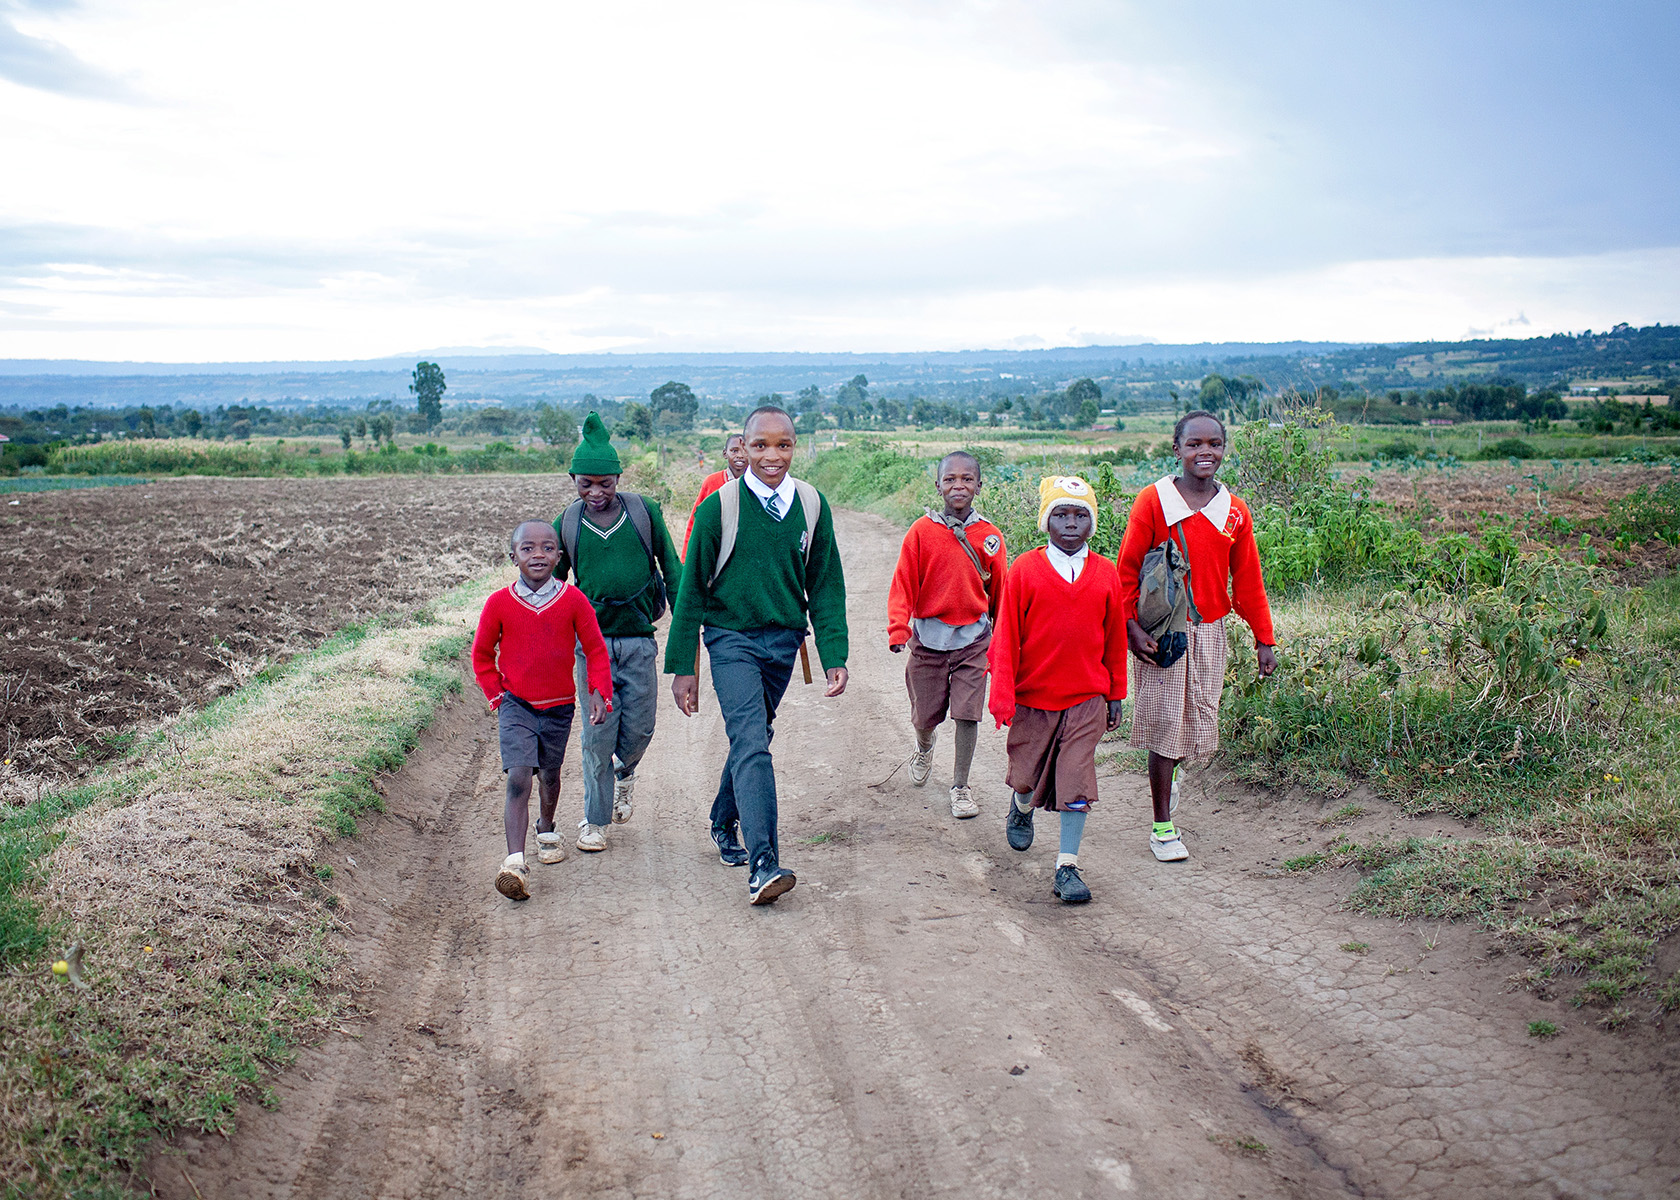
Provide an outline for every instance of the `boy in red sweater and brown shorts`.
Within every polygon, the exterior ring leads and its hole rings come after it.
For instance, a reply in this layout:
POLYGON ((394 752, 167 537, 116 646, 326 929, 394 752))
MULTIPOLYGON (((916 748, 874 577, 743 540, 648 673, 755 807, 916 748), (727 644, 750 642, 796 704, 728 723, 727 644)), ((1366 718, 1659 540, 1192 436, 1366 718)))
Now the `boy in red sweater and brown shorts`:
POLYGON ((528 873, 524 855, 533 773, 540 781, 540 813, 537 829, 540 862, 557 863, 564 859, 564 848, 555 825, 561 767, 575 709, 574 652, 580 643, 587 661, 589 720, 599 726, 610 710, 612 683, 606 646, 590 601, 579 590, 553 575, 561 549, 555 528, 541 521, 525 521, 515 528, 510 539, 510 557, 520 573, 512 585, 492 593, 484 605, 471 650, 475 676, 498 719, 502 764, 507 777, 504 823, 508 854, 496 878, 496 890, 515 901, 529 898, 528 873))
POLYGON ((1001 726, 1009 726, 1007 780, 1014 794, 1005 828, 1010 848, 1023 852, 1032 846, 1034 809, 1056 809, 1060 817, 1060 844, 1052 893, 1068 905, 1088 902, 1092 894, 1079 873, 1077 855, 1087 815, 1098 798, 1094 751, 1104 732, 1118 727, 1126 691, 1127 628, 1119 573, 1113 564, 1087 548, 1098 515, 1094 492, 1085 480, 1073 476, 1044 478, 1040 486, 1039 527, 1047 533, 1048 545, 1021 555, 1011 567, 989 658, 993 676, 990 710, 1001 726))
POLYGON ((931 755, 936 728, 949 714, 955 724, 955 757, 950 801, 952 817, 964 819, 979 815, 968 781, 978 730, 986 708, 987 657, 1006 575, 1007 555, 1001 532, 972 508, 983 485, 978 460, 964 450, 946 455, 939 463, 936 486, 944 502, 943 512, 916 520, 904 538, 888 597, 889 645, 894 654, 909 649, 906 675, 916 747, 909 761, 911 784, 921 788, 931 775, 931 755))

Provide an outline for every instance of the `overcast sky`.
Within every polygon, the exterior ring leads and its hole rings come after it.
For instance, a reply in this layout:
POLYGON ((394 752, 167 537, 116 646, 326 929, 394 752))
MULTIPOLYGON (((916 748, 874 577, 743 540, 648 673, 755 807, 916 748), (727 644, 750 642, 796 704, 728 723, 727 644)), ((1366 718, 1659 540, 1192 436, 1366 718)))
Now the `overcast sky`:
POLYGON ((1154 341, 1462 338, 1680 321, 1680 97, 1669 60, 1680 43, 1680 3, 1185 3, 801 0, 480 0, 476 4, 347 0, 0 0, 0 357, 213 360, 360 357, 469 344, 575 350, 912 350, 1154 341))

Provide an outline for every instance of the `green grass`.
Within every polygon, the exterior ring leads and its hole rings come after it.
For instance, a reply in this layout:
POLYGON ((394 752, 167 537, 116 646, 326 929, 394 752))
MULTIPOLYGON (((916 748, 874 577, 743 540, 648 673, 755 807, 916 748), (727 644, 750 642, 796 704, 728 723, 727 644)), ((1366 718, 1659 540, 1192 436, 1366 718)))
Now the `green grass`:
POLYGON ((1544 1018, 1528 1022, 1527 1028, 1528 1036, 1538 1039, 1548 1039, 1557 1036, 1560 1032, 1559 1027, 1553 1022, 1544 1018))
POLYGON ((1361 956, 1368 954, 1370 947, 1368 943, 1353 941, 1341 943, 1339 948, 1345 952, 1361 956))
POLYGON ((26 476, 15 478, 0 478, 0 493, 26 493, 119 486, 128 486, 149 483, 150 479, 129 475, 92 475, 80 477, 26 476))

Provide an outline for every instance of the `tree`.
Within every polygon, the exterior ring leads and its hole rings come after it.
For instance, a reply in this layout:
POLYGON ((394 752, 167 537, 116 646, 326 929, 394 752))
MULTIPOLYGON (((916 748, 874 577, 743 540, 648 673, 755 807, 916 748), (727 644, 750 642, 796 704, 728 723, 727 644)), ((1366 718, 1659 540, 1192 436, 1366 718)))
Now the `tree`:
POLYGON ((1099 385, 1092 378, 1084 377, 1071 382, 1066 390, 1066 411, 1070 413, 1079 413, 1088 401, 1100 411, 1100 403, 1102 399, 1102 392, 1099 385))
POLYGON ((537 429, 547 445, 553 447, 570 448, 575 446, 579 439, 579 429, 577 421, 570 412, 553 406, 545 402, 539 402, 535 408, 537 429))
POLYGON ((651 391, 649 409, 653 418, 666 427, 686 429, 692 428, 699 405, 697 398, 687 383, 668 381, 651 391))
POLYGON ((351 434, 348 428, 341 428, 339 432, 340 439, 343 450, 348 451, 351 447, 351 434))
POLYGON ((814 383, 801 390, 797 395, 797 407, 799 412, 803 413, 812 411, 820 408, 822 399, 820 390, 814 383))
POLYGON ((437 364, 423 361, 417 364, 413 372, 413 380, 408 389, 416 396, 419 416, 424 420, 427 433, 435 428, 442 418, 442 397, 446 387, 444 373, 437 364))
POLYGON ((198 436, 202 429, 204 421, 201 414, 196 409, 188 409, 178 418, 177 425, 183 429, 187 436, 194 437, 198 436))
POLYGON ((490 406, 479 411, 475 418, 476 425, 482 430, 498 437, 506 435, 510 426, 515 419, 515 413, 498 406, 490 406))
POLYGON ((137 413, 138 431, 143 437, 152 438, 157 437, 156 424, 156 414, 153 409, 148 406, 141 406, 137 413))
POLYGON ((868 381, 865 375, 860 373, 836 390, 835 404, 862 407, 868 400, 868 381))
POLYGON ((354 430, 355 436, 365 439, 368 435, 369 430, 368 423, 365 417, 358 417, 355 422, 354 430))
POLYGON ((654 420, 652 411, 647 407, 633 401, 626 404, 623 418, 618 425, 614 432, 619 436, 645 441, 651 440, 654 435, 654 420))
POLYGON ((1095 423, 1100 414, 1098 402, 1090 397, 1085 397, 1081 402, 1075 417, 1077 424, 1082 427, 1088 427, 1095 423))

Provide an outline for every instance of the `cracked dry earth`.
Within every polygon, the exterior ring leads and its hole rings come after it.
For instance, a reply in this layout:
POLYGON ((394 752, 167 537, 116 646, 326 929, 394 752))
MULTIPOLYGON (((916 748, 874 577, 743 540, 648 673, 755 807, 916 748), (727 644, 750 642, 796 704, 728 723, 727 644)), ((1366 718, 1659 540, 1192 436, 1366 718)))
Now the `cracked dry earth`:
MULTIPOLYGON (((686 722, 666 703, 630 824, 612 829, 608 852, 533 868, 534 899, 513 906, 490 887, 500 851, 501 782, 493 727, 473 696, 452 706, 390 788, 390 813, 331 849, 371 1016, 302 1056, 277 1082, 277 1108, 245 1107, 234 1136, 182 1139, 148 1164, 156 1193, 174 1197, 1199 1197, 1651 1197, 1680 1189, 1673 1044, 1660 1034, 1609 1037, 1544 1005, 1566 1032, 1546 1043, 1525 1036, 1541 1002, 1507 989, 1512 967, 1466 928, 1427 931, 1339 911, 1349 877, 1278 877, 1274 863, 1313 827, 1304 806, 1194 790, 1181 814, 1194 857, 1182 866, 1157 865, 1146 851, 1143 778, 1111 775, 1081 855, 1096 901, 1070 910, 1050 898, 1054 822, 1027 855, 1003 842, 1002 734, 986 732, 975 768, 984 815, 959 824, 944 810, 949 738, 926 791, 908 786, 902 669, 876 636, 898 533, 877 519, 841 513, 855 636, 852 688, 835 702, 795 679, 777 725, 784 857, 801 883, 773 908, 748 908, 743 872, 718 865, 704 823, 726 740, 713 706, 686 722)), ((572 744, 561 812, 582 815, 572 744)), ((1424 833, 1437 827, 1390 815, 1372 818, 1424 833)))

